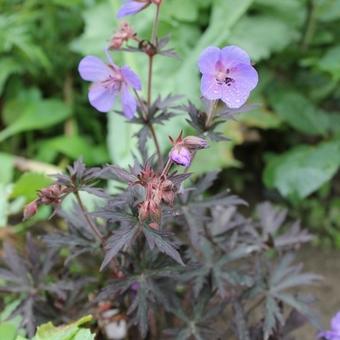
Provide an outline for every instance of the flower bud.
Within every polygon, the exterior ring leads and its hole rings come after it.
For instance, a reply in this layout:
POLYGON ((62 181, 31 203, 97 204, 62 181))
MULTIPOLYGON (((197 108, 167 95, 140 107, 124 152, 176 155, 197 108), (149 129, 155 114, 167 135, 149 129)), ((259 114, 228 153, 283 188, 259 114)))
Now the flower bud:
POLYGON ((29 218, 33 216, 37 213, 38 208, 38 204, 36 200, 34 200, 25 206, 23 213, 23 220, 27 220, 29 218))
POLYGON ((136 41, 136 34, 128 23, 124 22, 120 27, 118 31, 112 37, 109 45, 109 49, 117 49, 121 48, 124 42, 126 42, 131 39, 135 39, 136 41))
POLYGON ((194 136, 188 136, 183 139, 182 144, 186 147, 191 150, 196 150, 203 149, 208 147, 208 144, 206 140, 202 138, 194 136))
POLYGON ((191 153, 187 147, 180 145, 175 145, 171 150, 169 156, 172 161, 177 164, 180 165, 187 167, 190 165, 192 157, 191 153))

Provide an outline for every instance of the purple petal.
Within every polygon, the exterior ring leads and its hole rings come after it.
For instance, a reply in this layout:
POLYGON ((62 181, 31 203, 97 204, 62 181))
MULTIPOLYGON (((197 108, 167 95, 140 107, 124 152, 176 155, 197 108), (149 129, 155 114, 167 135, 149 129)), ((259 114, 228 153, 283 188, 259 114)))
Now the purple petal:
POLYGON ((123 66, 121 69, 121 73, 122 73, 125 80, 130 86, 137 90, 141 90, 141 83, 139 78, 136 73, 135 73, 127 66, 123 66))
POLYGON ((137 107, 136 99, 135 98, 130 92, 128 87, 127 86, 123 86, 121 90, 121 97, 123 112, 127 119, 132 119, 135 115, 137 107))
POLYGON ((93 83, 90 88, 89 90, 88 97, 91 104, 96 109, 101 112, 108 112, 112 109, 114 102, 116 93, 112 90, 108 89, 98 82, 99 83, 93 83))
POLYGON ((337 333, 330 331, 323 331, 325 332, 321 332, 318 334, 318 338, 329 340, 340 340, 340 334, 338 333, 337 333))
POLYGON ((242 106, 247 100, 250 94, 251 90, 255 88, 258 82, 258 75, 256 71, 251 65, 241 64, 231 70, 230 76, 234 81, 228 85, 223 83, 222 87, 222 99, 226 104, 230 108, 238 108, 242 106))
POLYGON ((177 164, 180 165, 187 167, 190 165, 191 161, 191 154, 189 150, 187 148, 183 147, 175 147, 171 150, 170 155, 170 159, 177 164))
POLYGON ((340 335, 340 312, 339 312, 332 318, 331 322, 331 326, 332 330, 338 333, 339 333, 339 337, 340 335))
POLYGON ((207 47, 201 54, 199 58, 198 64, 200 72, 203 74, 214 74, 216 71, 216 65, 220 59, 221 55, 221 51, 219 48, 215 47, 207 47))
POLYGON ((85 56, 80 62, 78 68, 81 77, 85 80, 90 81, 94 81, 94 82, 103 80, 109 77, 109 76, 111 72, 109 67, 100 59, 94 56, 85 56))
POLYGON ((201 92, 204 97, 210 100, 214 100, 219 99, 222 97, 222 86, 217 83, 215 76, 210 75, 206 74, 203 74, 201 80, 201 92))
POLYGON ((221 52, 221 60, 225 68, 231 68, 237 65, 238 64, 246 64, 250 65, 251 61, 249 56, 245 51, 238 47, 233 45, 225 47, 224 47, 221 52))
POLYGON ((126 16, 135 14, 142 10, 147 4, 143 2, 137 1, 133 1, 129 0, 124 4, 122 5, 117 14, 117 18, 121 18, 126 16))
POLYGON ((244 88, 248 88, 250 90, 254 89, 256 86, 258 82, 258 74, 256 70, 250 65, 242 64, 240 64, 230 70, 230 77, 233 78, 236 82, 240 82, 244 88))

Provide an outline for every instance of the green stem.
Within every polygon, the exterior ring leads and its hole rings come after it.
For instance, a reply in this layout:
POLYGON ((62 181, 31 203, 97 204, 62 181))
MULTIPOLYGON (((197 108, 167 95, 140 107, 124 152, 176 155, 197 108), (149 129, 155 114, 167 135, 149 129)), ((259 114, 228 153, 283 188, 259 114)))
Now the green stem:
POLYGON ((208 114, 206 122, 205 127, 208 129, 211 125, 214 115, 217 105, 218 101, 217 100, 213 100, 211 103, 208 114))
POLYGON ((310 0, 308 3, 308 11, 306 23, 306 28, 305 32, 301 46, 301 48, 303 51, 307 50, 313 38, 316 28, 316 12, 315 14, 316 7, 314 1, 315 0, 310 0))

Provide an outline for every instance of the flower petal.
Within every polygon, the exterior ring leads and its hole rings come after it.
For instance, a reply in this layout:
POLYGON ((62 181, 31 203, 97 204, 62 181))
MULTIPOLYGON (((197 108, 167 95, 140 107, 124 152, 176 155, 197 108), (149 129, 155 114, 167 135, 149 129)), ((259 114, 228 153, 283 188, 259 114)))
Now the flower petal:
POLYGON ((94 81, 94 82, 106 79, 110 75, 111 71, 109 67, 100 59, 94 56, 85 56, 80 62, 78 68, 81 77, 85 80, 90 81, 94 81))
POLYGON ((225 68, 231 68, 237 65, 238 64, 246 64, 250 65, 251 61, 249 55, 242 49, 237 46, 232 45, 230 46, 224 47, 221 52, 221 60, 225 68))
POLYGON ((126 16, 135 14, 142 10, 142 9, 148 5, 145 2, 135 1, 134 1, 129 0, 125 2, 119 10, 117 14, 117 18, 121 18, 126 16))
POLYGON ((248 88, 249 90, 253 90, 256 86, 258 82, 258 74, 254 67, 250 65, 244 64, 240 64, 230 70, 230 77, 234 79, 236 82, 240 82, 244 88, 248 88))
POLYGON ((321 332, 318 334, 318 338, 320 338, 328 340, 340 340, 340 334, 330 331, 323 331, 325 332, 321 332))
POLYGON ((114 103, 115 97, 115 92, 105 87, 100 83, 99 82, 97 83, 93 83, 90 88, 89 90, 88 97, 91 104, 96 109, 101 112, 109 112, 112 108, 114 103))
POLYGON ((226 103, 229 108, 238 108, 242 106, 247 100, 249 96, 251 91, 255 88, 258 82, 258 76, 257 71, 250 65, 244 64, 240 64, 235 67, 231 69, 230 76, 234 81, 228 85, 223 83, 222 88, 222 100, 226 103))
POLYGON ((213 46, 206 48, 201 54, 199 58, 198 64, 200 72, 203 74, 215 74, 216 70, 216 65, 220 59, 221 55, 221 50, 216 47, 213 46))
POLYGON ((137 109, 137 105, 135 97, 130 93, 129 89, 126 85, 122 87, 121 92, 121 96, 122 106, 123 112, 127 119, 132 119, 135 115, 137 109))
POLYGON ((332 318, 331 322, 331 326, 332 330, 337 332, 337 334, 338 332, 340 337, 340 312, 339 312, 332 318))
POLYGON ((215 76, 210 75, 206 74, 203 74, 201 80, 201 92, 204 97, 210 100, 214 100, 219 99, 222 97, 222 86, 217 83, 215 76))
POLYGON ((141 82, 137 74, 132 71, 128 66, 123 66, 121 69, 121 73, 122 73, 125 80, 130 86, 137 90, 141 90, 141 82))

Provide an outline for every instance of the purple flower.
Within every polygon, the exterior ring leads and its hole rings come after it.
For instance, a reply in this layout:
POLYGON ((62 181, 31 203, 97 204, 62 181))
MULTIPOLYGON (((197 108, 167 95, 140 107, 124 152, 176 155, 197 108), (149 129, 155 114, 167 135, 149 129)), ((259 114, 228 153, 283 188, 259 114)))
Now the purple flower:
POLYGON ((135 14, 142 10, 150 4, 150 1, 148 0, 125 0, 124 4, 122 6, 119 10, 117 14, 117 18, 121 18, 126 16, 135 14))
POLYGON ((120 68, 111 62, 107 65, 99 58, 92 56, 86 56, 81 61, 78 68, 81 77, 85 80, 93 82, 89 90, 88 97, 91 105, 101 112, 109 112, 113 107, 116 96, 120 95, 124 114, 128 119, 132 119, 135 114, 137 106, 136 100, 131 92, 130 88, 141 90, 141 84, 137 75, 127 66, 120 68))
POLYGON ((202 73, 201 86, 202 95, 209 100, 216 100, 220 99, 230 108, 239 108, 245 103, 248 98, 250 93, 256 86, 258 82, 258 75, 256 70, 252 67, 250 59, 247 53, 237 46, 228 46, 221 49, 214 47, 207 47, 202 53, 199 59, 198 65, 201 73, 202 73))
POLYGON ((321 332, 318 334, 318 338, 322 338, 328 340, 340 340, 340 311, 332 318, 331 323, 331 330, 329 331, 325 331, 321 332))
POLYGON ((180 165, 187 167, 190 165, 192 156, 191 157, 191 153, 189 149, 185 147, 180 145, 175 145, 170 152, 169 156, 172 161, 177 164, 180 165))

